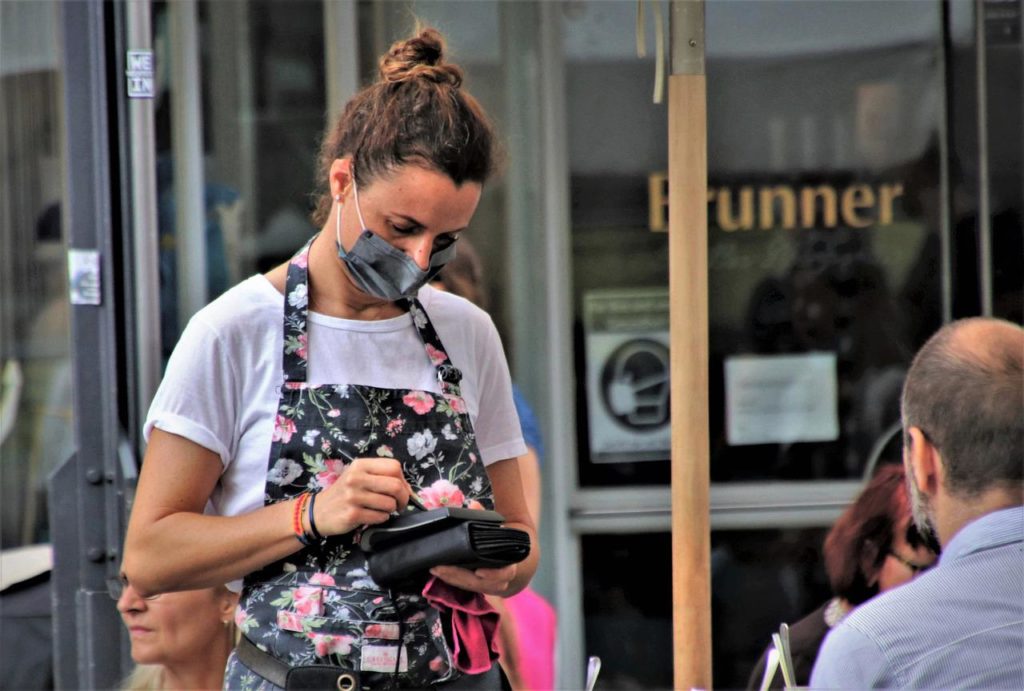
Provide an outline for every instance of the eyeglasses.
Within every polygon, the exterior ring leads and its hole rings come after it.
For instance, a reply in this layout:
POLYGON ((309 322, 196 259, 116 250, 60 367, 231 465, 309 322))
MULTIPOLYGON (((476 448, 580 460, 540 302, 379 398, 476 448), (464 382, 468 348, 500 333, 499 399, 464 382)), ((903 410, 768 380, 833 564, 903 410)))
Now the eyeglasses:
MULTIPOLYGON (((122 573, 117 578, 108 578, 106 581, 107 591, 109 596, 115 601, 119 601, 125 590, 129 585, 129 581, 126 574, 122 573)), ((148 597, 142 598, 148 601, 154 600, 160 597, 160 593, 148 597)))
POLYGON ((913 572, 915 575, 932 567, 932 564, 921 564, 910 560, 895 552, 890 550, 888 554, 894 558, 913 572))

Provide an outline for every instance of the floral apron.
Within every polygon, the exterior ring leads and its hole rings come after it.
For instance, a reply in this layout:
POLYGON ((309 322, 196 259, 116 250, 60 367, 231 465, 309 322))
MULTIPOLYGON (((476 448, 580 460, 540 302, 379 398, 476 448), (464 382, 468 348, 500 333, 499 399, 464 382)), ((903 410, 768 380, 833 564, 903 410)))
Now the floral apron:
MULTIPOLYGON (((289 262, 284 313, 283 369, 285 381, 279 401, 265 487, 265 504, 285 501, 305 491, 327 488, 343 473, 351 459, 368 456, 392 457, 401 461, 405 477, 428 506, 461 505, 493 509, 492 492, 460 389, 461 373, 451 363, 425 311, 416 298, 404 301, 425 347, 425 361, 436 369, 442 393, 341 384, 311 386, 306 383, 308 244, 289 262)), ((246 577, 235 621, 247 639, 291 666, 330 664, 358 672, 363 688, 423 687, 459 677, 444 631, 451 625, 417 592, 392 592, 377 585, 368 573, 366 556, 358 546, 358 530, 303 549, 246 577)), ((232 654, 225 679, 225 689, 273 689, 277 687, 245 667, 232 654)))

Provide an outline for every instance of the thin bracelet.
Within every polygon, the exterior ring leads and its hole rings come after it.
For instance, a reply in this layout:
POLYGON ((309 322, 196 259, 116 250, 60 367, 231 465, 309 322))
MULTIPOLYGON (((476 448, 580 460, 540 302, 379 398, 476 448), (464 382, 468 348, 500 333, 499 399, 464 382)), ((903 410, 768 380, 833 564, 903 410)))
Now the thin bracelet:
POLYGON ((293 513, 293 531, 297 539, 305 546, 313 545, 307 537, 303 528, 301 518, 305 503, 309 500, 310 496, 308 492, 304 492, 298 496, 293 513))
POLYGON ((312 539, 316 541, 322 542, 326 539, 320 532, 315 524, 314 513, 315 502, 320 490, 315 490, 311 492, 308 504, 308 520, 312 539))

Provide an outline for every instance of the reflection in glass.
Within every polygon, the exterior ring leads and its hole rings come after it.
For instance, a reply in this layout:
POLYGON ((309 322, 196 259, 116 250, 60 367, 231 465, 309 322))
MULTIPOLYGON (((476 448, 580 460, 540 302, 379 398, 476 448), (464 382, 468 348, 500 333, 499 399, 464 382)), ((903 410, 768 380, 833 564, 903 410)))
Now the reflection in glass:
MULTIPOLYGON (((776 479, 840 479, 860 476, 899 418, 898 399, 904 371, 914 350, 941 320, 939 165, 936 136, 941 112, 939 22, 930 33, 916 20, 897 26, 883 20, 894 10, 878 3, 856 5, 874 17, 873 26, 892 26, 892 37, 848 32, 849 7, 838 4, 815 18, 841 38, 828 49, 797 44, 732 50, 708 62, 709 99, 709 281, 710 285, 712 481, 776 479), (813 429, 782 442, 769 437, 732 444, 726 432, 738 402, 729 398, 728 364, 733 357, 817 354, 835 358, 838 432, 829 438, 813 429)), ((774 23, 793 8, 748 3, 744 6, 774 23)), ((713 10, 709 16, 709 45, 730 31, 713 10)))
MULTIPOLYGON (((637 425, 617 413, 639 401, 626 400, 633 396, 653 397, 658 404, 653 410, 668 407, 667 389, 636 387, 649 376, 654 383, 668 372, 657 372, 660 345, 668 343, 667 299, 660 312, 640 302, 658 291, 665 297, 668 284, 667 235, 648 228, 649 175, 667 168, 667 114, 665 105, 652 103, 655 69, 654 51, 639 59, 636 53, 636 2, 570 2, 562 5, 562 39, 565 73, 571 213, 573 307, 576 315, 575 354, 580 484, 585 485, 657 484, 668 481, 669 419, 659 417, 656 425, 637 425), (628 385, 623 377, 603 376, 614 372, 623 354, 617 346, 642 350, 650 362, 628 385), (633 313, 637 323, 629 325, 623 317, 595 319, 593 315, 618 312, 633 313), (637 300, 633 307, 620 307, 622 300, 637 300)), ((653 38, 654 18, 648 12, 645 30, 653 38)))
MULTIPOLYGON (((715 688, 743 688, 768 641, 781 622, 794 622, 817 607, 831 595, 819 552, 827 529, 783 530, 713 531, 711 555, 713 684, 715 688)), ((588 535, 581 537, 584 591, 585 652, 602 658, 600 689, 670 689, 673 679, 671 535, 662 534, 588 535)))
MULTIPOLYGON (((169 60, 158 61, 156 110, 159 202, 162 344, 164 357, 168 357, 184 325, 178 315, 176 201, 173 152, 174 133, 181 128, 201 126, 203 134, 205 228, 199 229, 206 241, 208 300, 255 271, 264 271, 286 259, 315 231, 308 219, 316 153, 326 107, 324 67, 323 5, 318 2, 284 3, 271 0, 255 2, 202 2, 198 5, 203 123, 173 122, 171 106, 176 77, 167 68, 169 60)), ((169 39, 168 4, 155 5, 154 44, 159 55, 177 49, 169 39)))
MULTIPOLYGON (((943 213, 938 135, 944 100, 940 5, 862 2, 808 4, 764 1, 709 4, 706 15, 708 108, 708 236, 712 482, 858 478, 892 436, 903 373, 913 351, 940 324, 942 312, 940 241, 943 213), (727 396, 726 362, 739 356, 775 357, 785 355, 833 358, 835 386, 827 420, 739 440, 726 434, 736 404, 727 396)), ((667 236, 651 228, 663 228, 668 181, 664 177, 668 125, 664 105, 652 104, 653 57, 637 59, 629 31, 636 19, 634 3, 582 2, 566 6, 563 16, 572 194, 573 281, 577 313, 576 363, 580 430, 579 476, 582 485, 661 484, 669 482, 667 454, 641 462, 625 452, 616 459, 587 445, 600 421, 584 374, 602 366, 587 359, 593 349, 581 310, 588 294, 602 290, 667 287, 667 236)), ((809 401, 807 388, 775 378, 771 395, 777 400, 809 401)))
POLYGON ((56 2, 0 3, 0 147, 5 172, 0 181, 0 206, 4 218, 0 233, 0 386, 0 521, 3 548, 48 541, 46 482, 48 474, 71 455, 75 447, 73 426, 65 240, 61 225, 60 85, 56 2))

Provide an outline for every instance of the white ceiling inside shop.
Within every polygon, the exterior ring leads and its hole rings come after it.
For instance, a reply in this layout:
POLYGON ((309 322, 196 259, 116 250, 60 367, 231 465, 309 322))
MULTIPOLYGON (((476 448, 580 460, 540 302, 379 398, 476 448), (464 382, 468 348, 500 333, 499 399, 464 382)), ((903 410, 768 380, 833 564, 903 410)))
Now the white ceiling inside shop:
POLYGON ((58 14, 56 2, 1 0, 0 5, 0 75, 31 72, 55 69, 58 63, 58 58, 55 40, 58 14))

